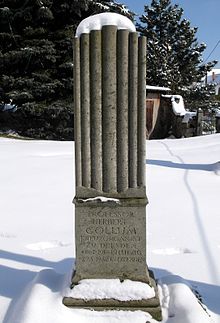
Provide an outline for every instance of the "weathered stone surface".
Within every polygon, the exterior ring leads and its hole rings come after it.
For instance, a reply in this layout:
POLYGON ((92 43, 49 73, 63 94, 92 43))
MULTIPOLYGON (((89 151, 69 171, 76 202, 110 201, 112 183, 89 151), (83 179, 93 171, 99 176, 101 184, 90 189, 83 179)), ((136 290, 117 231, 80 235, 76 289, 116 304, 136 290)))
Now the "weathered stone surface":
POLYGON ((90 38, 88 34, 82 34, 80 41, 80 80, 81 84, 80 88, 81 92, 80 94, 81 100, 81 145, 82 167, 82 185, 86 187, 91 187, 91 149, 90 126, 90 96, 87 94, 90 93, 90 58, 89 60, 90 54, 90 38))
POLYGON ((90 91, 91 119, 91 123, 89 126, 91 129, 90 133, 91 139, 91 156, 94 156, 91 159, 91 187, 97 190, 101 191, 102 189, 102 132, 102 54, 101 47, 102 49, 101 31, 95 30, 91 32, 90 39, 91 37, 90 56, 91 63, 90 66, 90 76, 91 74, 90 83, 90 91), (96 126, 90 126, 94 124, 96 126))
POLYGON ((117 40, 117 103, 117 125, 118 123, 117 132, 117 170, 118 188, 118 192, 123 192, 127 190, 129 186, 128 185, 129 178, 128 173, 128 88, 129 84, 128 75, 129 57, 128 46, 128 41, 129 39, 127 30, 119 30, 117 40))
POLYGON ((74 74, 75 80, 74 84, 75 102, 75 139, 76 149, 75 153, 76 167, 76 196, 84 197, 101 195, 106 194, 110 196, 119 193, 122 197, 128 197, 131 189, 136 190, 135 196, 138 196, 138 191, 142 193, 145 188, 145 136, 146 116, 145 112, 146 88, 146 37, 138 37, 138 32, 130 33, 126 30, 117 30, 116 26, 103 26, 102 31, 93 31, 89 34, 82 34, 80 39, 74 39, 74 74))
POLYGON ((76 210, 75 216, 76 233, 75 231, 76 243, 76 271, 73 278, 73 283, 77 283, 79 280, 89 278, 119 278, 120 280, 129 279, 149 283, 149 277, 146 265, 146 214, 145 210, 147 199, 127 200, 125 199, 118 202, 108 202, 92 201, 86 202, 75 200, 76 210))
POLYGON ((117 26, 103 26, 102 33, 102 40, 103 44, 102 49, 102 58, 103 64, 102 69, 102 90, 103 94, 102 103, 102 108, 103 112, 102 119, 103 143, 103 191, 108 192, 117 192, 117 158, 116 154, 117 150, 116 148, 117 142, 117 121, 117 108, 116 110, 117 103, 117 99, 116 95, 117 91, 116 58, 116 44, 117 26))
POLYGON ((72 289, 81 279, 112 279, 117 278, 122 281, 126 279, 147 283, 154 286, 156 296, 151 299, 134 300, 127 302, 113 299, 91 300, 76 299, 64 296, 63 303, 69 307, 89 308, 97 310, 140 310, 149 312, 156 319, 161 319, 161 312, 157 290, 154 280, 150 275, 146 263, 146 207, 147 203, 145 177, 145 137, 146 115, 145 111, 146 93, 146 38, 138 37, 138 33, 130 33, 126 30, 117 30, 117 26, 103 26, 102 31, 92 31, 88 34, 82 34, 80 39, 74 39, 74 69, 75 117, 76 195, 74 200, 75 210, 76 263, 72 279, 72 289), (106 203, 97 197, 108 198, 106 203))
POLYGON ((146 189, 145 187, 137 188, 129 188, 125 191, 119 193, 117 192, 111 192, 111 193, 99 191, 95 189, 91 188, 86 188, 82 186, 80 186, 76 188, 76 198, 82 199, 91 198, 99 196, 102 196, 110 198, 146 198, 146 189))
POLYGON ((82 186, 82 163, 81 142, 81 97, 80 92, 81 94, 80 85, 81 87, 80 76, 80 41, 77 37, 74 40, 74 49, 73 53, 74 63, 74 128, 75 150, 75 173, 76 187, 78 187, 82 186))
POLYGON ((137 141, 138 135, 138 33, 129 33, 129 74, 128 72, 129 81, 129 131, 128 135, 129 139, 129 187, 133 188, 137 188, 137 174, 138 170, 137 157, 137 151, 138 145, 137 141))
POLYGON ((145 186, 146 172, 146 166, 145 162, 146 158, 146 108, 145 110, 146 104, 146 37, 138 37, 138 67, 139 65, 138 72, 138 127, 137 150, 137 187, 141 187, 145 186))

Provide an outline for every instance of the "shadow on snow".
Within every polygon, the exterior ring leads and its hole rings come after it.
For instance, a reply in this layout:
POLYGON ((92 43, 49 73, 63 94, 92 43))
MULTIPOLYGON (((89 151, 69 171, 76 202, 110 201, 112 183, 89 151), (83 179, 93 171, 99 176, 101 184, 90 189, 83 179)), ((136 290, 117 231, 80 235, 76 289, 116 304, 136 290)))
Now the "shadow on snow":
POLYGON ((151 165, 160 166, 164 167, 180 169, 189 170, 196 170, 209 171, 213 171, 214 169, 214 165, 216 164, 196 164, 182 163, 178 163, 170 161, 161 160, 147 159, 146 162, 146 164, 151 165))

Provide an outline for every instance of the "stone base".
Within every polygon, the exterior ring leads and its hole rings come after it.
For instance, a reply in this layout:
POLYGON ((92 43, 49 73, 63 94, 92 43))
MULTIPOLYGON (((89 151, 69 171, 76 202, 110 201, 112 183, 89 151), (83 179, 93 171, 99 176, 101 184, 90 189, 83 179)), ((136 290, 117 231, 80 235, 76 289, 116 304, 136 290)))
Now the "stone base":
POLYGON ((150 299, 135 300, 129 301, 121 301, 113 299, 94 300, 90 300, 78 299, 70 297, 63 297, 63 304, 68 307, 81 309, 87 309, 99 311, 120 310, 131 311, 135 311, 140 310, 149 313, 155 320, 162 321, 162 315, 158 292, 156 284, 154 278, 150 277, 150 285, 154 287, 155 291, 155 297, 150 299))

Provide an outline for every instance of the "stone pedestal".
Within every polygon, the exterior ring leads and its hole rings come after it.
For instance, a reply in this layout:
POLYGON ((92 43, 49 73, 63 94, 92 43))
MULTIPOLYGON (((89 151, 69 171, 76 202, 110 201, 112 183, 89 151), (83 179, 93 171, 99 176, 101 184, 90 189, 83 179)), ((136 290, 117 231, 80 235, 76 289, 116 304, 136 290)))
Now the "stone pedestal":
POLYGON ((162 317, 161 308, 157 288, 154 277, 152 272, 150 270, 149 283, 155 290, 155 297, 148 299, 137 300, 127 301, 121 301, 114 299, 103 299, 87 300, 76 298, 64 297, 63 301, 64 305, 65 305, 71 308, 75 308, 79 309, 81 308, 99 311, 119 310, 136 311, 141 311, 149 313, 155 320, 161 321, 162 317))

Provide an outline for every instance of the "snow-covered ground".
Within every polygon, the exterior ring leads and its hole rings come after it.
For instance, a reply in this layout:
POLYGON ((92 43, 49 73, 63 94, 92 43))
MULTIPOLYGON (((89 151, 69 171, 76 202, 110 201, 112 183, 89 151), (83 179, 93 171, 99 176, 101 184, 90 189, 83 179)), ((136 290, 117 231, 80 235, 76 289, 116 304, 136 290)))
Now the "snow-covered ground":
MULTIPOLYGON (((0 260, 0 323, 117 323, 138 323, 155 322, 144 312, 108 312, 102 313, 85 310, 72 310, 62 305, 62 297, 67 289, 73 264, 74 251, 73 222, 73 211, 72 199, 74 195, 73 142, 24 141, 0 138, 0 145, 0 260)), ((147 238, 148 242, 148 263, 159 280, 159 288, 164 316, 163 323, 199 323, 220 322, 220 206, 220 134, 176 140, 159 140, 147 142, 147 190, 150 203, 147 208, 148 216, 147 238), (204 310, 192 293, 191 288, 202 298, 202 302, 208 307, 204 310)))

